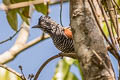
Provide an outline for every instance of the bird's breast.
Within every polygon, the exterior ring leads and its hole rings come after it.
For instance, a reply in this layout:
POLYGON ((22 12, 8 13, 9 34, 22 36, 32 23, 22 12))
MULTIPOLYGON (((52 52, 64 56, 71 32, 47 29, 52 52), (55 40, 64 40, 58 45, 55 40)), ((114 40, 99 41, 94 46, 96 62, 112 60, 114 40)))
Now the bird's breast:
POLYGON ((66 53, 70 53, 74 52, 74 49, 73 42, 72 38, 69 38, 65 36, 59 35, 61 36, 59 36, 52 38, 53 40, 53 42, 56 47, 57 48, 61 51, 66 53))

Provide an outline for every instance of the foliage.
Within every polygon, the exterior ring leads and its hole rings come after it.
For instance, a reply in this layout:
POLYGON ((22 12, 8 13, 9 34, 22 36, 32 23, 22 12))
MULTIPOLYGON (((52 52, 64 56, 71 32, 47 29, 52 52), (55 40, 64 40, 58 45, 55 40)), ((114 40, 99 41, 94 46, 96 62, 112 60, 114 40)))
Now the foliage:
POLYGON ((6 70, 7 69, 0 68, 0 80, 22 80, 14 74, 6 70))
POLYGON ((39 12, 40 12, 46 15, 47 13, 47 6, 43 4, 45 3, 40 3, 42 4, 35 5, 35 9, 39 12))
MULTIPOLYGON (((21 16, 22 20, 26 22, 28 24, 29 24, 28 19, 30 18, 29 15, 29 10, 30 6, 27 7, 16 9, 6 11, 6 15, 8 22, 13 30, 17 31, 18 23, 18 21, 17 16, 18 18, 17 14, 21 16)), ((40 12, 46 15, 47 13, 47 6, 45 4, 41 3, 42 4, 34 5, 36 10, 39 12, 40 12)), ((3 0, 3 3, 8 6, 12 4, 19 3, 19 2, 32 1, 30 0, 3 0)))
MULTIPOLYGON (((71 69, 72 65, 74 65, 79 68, 78 66, 78 61, 74 59, 66 57, 65 58, 59 61, 56 67, 54 76, 53 76, 52 80, 79 80, 75 74, 71 72, 70 71, 70 67, 71 69)), ((79 70, 80 70, 81 69, 79 69, 79 70)))
POLYGON ((17 13, 14 9, 13 11, 10 11, 6 13, 7 17, 7 19, 10 25, 13 30, 17 31, 18 20, 17 17, 17 13))

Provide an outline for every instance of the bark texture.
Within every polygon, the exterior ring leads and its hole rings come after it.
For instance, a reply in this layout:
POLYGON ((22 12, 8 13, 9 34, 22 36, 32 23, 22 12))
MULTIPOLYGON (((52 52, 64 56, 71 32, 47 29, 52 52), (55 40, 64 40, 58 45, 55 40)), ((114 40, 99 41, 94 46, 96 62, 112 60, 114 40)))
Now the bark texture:
POLYGON ((84 79, 85 80, 115 80, 115 77, 113 69, 108 55, 106 47, 105 48, 103 37, 100 32, 97 26, 91 11, 87 0, 70 0, 70 18, 73 35, 74 43, 75 50, 78 56, 78 59, 83 73, 84 79))

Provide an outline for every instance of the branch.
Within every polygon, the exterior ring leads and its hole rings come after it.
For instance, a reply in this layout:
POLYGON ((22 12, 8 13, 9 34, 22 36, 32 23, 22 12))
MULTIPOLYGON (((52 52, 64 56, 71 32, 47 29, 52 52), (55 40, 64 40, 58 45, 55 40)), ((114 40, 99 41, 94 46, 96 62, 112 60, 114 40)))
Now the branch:
POLYGON ((116 22, 114 9, 113 6, 115 6, 113 2, 111 1, 113 0, 107 0, 106 2, 105 0, 107 10, 109 14, 110 18, 111 21, 115 30, 115 31, 117 34, 118 35, 120 33, 117 33, 117 26, 116 22))
POLYGON ((24 21, 22 25, 21 24, 22 29, 21 29, 17 39, 15 43, 10 49, 3 53, 1 53, 0 58, 0 64, 4 64, 12 60, 21 52, 34 45, 38 43, 39 42, 40 42, 49 38, 48 34, 46 37, 46 35, 44 36, 39 37, 35 39, 34 40, 27 43, 26 43, 29 36, 29 25, 27 25, 24 21))
MULTIPOLYGON (((3 4, 0 5, 0 10, 8 11, 9 10, 20 8, 27 7, 28 6, 40 4, 46 2, 43 0, 36 0, 32 1, 29 1, 23 2, 12 4, 11 3, 8 7, 7 5, 3 4)), ((60 1, 50 1, 50 4, 55 4, 60 3, 60 1)), ((67 2, 69 0, 63 0, 67 2)))
MULTIPOLYGON (((111 76, 114 74, 110 72, 108 67, 105 62, 98 54, 99 53, 95 53, 97 52, 93 50, 92 51, 100 61, 101 63, 102 61, 102 63, 105 67, 107 71, 108 71, 111 76)), ((113 76, 112 79, 113 80, 114 80, 113 76)))
POLYGON ((14 46, 9 50, 5 52, 0 55, 0 64, 4 64, 12 60, 21 52, 27 49, 40 42, 49 38, 49 36, 43 36, 45 37, 42 36, 40 37, 39 37, 23 45, 20 44, 22 43, 17 44, 14 46), (13 49, 14 49, 14 50, 13 51, 13 49))
POLYGON ((115 0, 113 0, 113 1, 119 10, 120 10, 120 7, 119 6, 115 0))
POLYGON ((113 44, 109 46, 111 46, 111 48, 116 52, 114 54, 117 60, 119 60, 120 58, 119 54, 116 48, 116 44, 115 43, 113 34, 110 26, 107 19, 103 8, 100 2, 97 0, 97 2, 101 10, 106 23, 107 28, 110 36, 110 38, 113 44))
POLYGON ((22 74, 21 74, 10 68, 5 65, 0 65, 0 67, 1 67, 5 69, 14 74, 23 80, 22 74))
POLYGON ((97 0, 97 2, 100 8, 103 15, 104 19, 105 20, 108 31, 108 32, 110 36, 111 41, 113 44, 111 45, 115 46, 115 42, 114 38, 111 27, 110 26, 108 22, 107 17, 103 8, 102 4, 97 0))
POLYGON ((21 26, 22 28, 15 43, 11 48, 11 49, 8 50, 0 55, 0 64, 3 64, 9 61, 10 61, 15 58, 16 55, 18 55, 18 50, 22 48, 23 46, 23 44, 24 46, 28 38, 29 34, 29 25, 27 25, 24 21, 23 24, 21 26))
MULTIPOLYGON (((115 53, 117 53, 117 51, 108 39, 103 30, 102 31, 102 26, 100 24, 98 16, 96 14, 95 10, 93 8, 92 4, 90 0, 88 0, 89 3, 92 11, 97 24, 103 36, 107 42, 110 46, 112 48, 113 49, 111 54, 117 59, 119 59, 119 55, 115 53), (114 50, 114 51, 113 52, 113 50, 114 50)), ((109 49, 109 51, 110 50, 112 49, 109 49)), ((110 51, 110 52, 111 52, 112 51, 110 51)))
POLYGON ((36 74, 35 75, 34 80, 37 80, 41 72, 46 65, 51 61, 57 58, 62 57, 70 57, 76 59, 77 59, 77 55, 74 53, 60 53, 56 55, 51 57, 44 62, 40 67, 36 74))
POLYGON ((9 37, 9 38, 2 41, 0 43, 1 44, 13 39, 21 29, 21 27, 16 33, 9 37))
MULTIPOLYGON (((16 57, 14 56, 16 56, 20 53, 18 52, 23 46, 24 45, 25 45, 29 36, 29 27, 30 29, 29 25, 24 22, 23 22, 21 26, 21 29, 15 43, 14 44, 11 48, 11 49, 8 50, 0 55, 0 64, 4 64, 10 61, 16 57)), ((29 16, 31 16, 33 11, 33 9, 31 6, 30 9, 29 16)), ((29 21, 30 23, 30 20, 29 21)))
POLYGON ((19 68, 21 72, 23 79, 24 80, 26 80, 26 78, 23 72, 23 69, 21 65, 19 65, 19 68))

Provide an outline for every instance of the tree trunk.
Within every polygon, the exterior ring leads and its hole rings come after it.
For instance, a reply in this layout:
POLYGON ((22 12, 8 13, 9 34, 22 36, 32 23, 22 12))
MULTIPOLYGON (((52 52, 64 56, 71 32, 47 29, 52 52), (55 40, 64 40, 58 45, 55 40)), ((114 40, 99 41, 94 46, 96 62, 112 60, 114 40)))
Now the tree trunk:
POLYGON ((83 73, 84 80, 115 80, 115 75, 108 55, 107 50, 104 44, 104 40, 102 35, 98 28, 91 11, 90 8, 89 3, 88 5, 88 0, 70 0, 70 18, 73 35, 74 43, 75 50, 77 55, 78 55, 78 59, 83 73))

